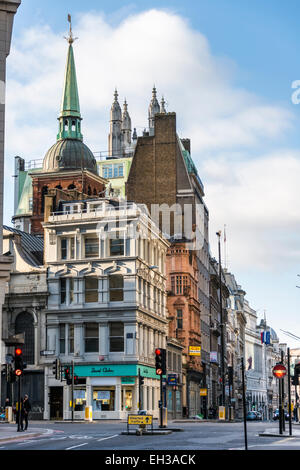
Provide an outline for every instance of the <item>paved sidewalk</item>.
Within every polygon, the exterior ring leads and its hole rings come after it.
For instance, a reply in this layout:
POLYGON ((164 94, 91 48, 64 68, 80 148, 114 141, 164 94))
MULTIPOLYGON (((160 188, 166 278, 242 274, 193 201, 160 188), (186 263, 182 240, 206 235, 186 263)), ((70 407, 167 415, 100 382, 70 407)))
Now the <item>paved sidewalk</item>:
POLYGON ((259 433, 259 436, 264 437, 282 437, 287 438, 291 437, 291 438, 295 437, 300 438, 300 429, 295 428, 293 424, 292 430, 292 434, 290 437, 289 430, 289 426, 286 426, 285 429, 281 435, 279 432, 279 428, 277 429, 272 428, 266 429, 263 432, 259 433))
POLYGON ((25 431, 21 432, 17 432, 17 425, 13 424, 9 425, 8 423, 2 424, 1 422, 0 429, 0 443, 8 441, 23 439, 21 440, 28 439, 35 437, 48 435, 53 433, 53 431, 48 429, 36 428, 32 426, 25 431))

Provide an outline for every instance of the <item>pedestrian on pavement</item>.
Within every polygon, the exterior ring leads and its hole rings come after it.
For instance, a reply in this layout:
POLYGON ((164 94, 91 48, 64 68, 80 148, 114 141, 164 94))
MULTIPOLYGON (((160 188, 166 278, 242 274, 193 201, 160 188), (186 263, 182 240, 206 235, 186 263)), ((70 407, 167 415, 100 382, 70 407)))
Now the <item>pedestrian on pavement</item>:
POLYGON ((28 427, 28 423, 29 413, 31 409, 31 406, 27 394, 25 394, 24 399, 22 404, 21 421, 21 428, 25 430, 23 431, 26 431, 28 427), (25 421, 25 428, 23 425, 23 421, 25 421))
POLYGON ((5 401, 5 408, 8 407, 12 406, 11 405, 11 402, 9 398, 7 397, 5 401))
POLYGON ((295 406, 293 411, 294 417, 294 421, 297 422, 298 420, 297 411, 297 407, 295 406))

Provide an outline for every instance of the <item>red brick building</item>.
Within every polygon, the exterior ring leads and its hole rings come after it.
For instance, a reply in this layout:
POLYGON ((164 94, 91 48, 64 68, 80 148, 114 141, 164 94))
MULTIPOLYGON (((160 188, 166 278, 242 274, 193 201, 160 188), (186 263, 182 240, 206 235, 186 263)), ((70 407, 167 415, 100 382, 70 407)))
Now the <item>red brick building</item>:
POLYGON ((177 134, 176 123, 176 113, 159 112, 151 120, 154 127, 138 139, 126 187, 126 193, 128 201, 144 204, 148 207, 152 217, 164 233, 169 235, 171 244, 167 257, 168 306, 170 323, 169 328, 169 338, 179 338, 183 347, 183 367, 182 402, 184 415, 191 416, 201 412, 206 416, 208 406, 206 397, 200 398, 200 388, 206 388, 206 379, 209 375, 210 332, 209 315, 209 264, 208 241, 208 211, 203 201, 204 189, 196 168, 190 156, 190 139, 180 139, 177 134), (194 250, 189 238, 194 234, 197 221, 197 207, 203 209, 203 242, 200 248, 194 250), (168 231, 163 225, 163 213, 153 211, 153 205, 164 205, 170 208, 178 205, 179 211, 170 212, 170 225, 168 231), (188 237, 185 232, 178 236, 178 226, 185 226, 184 208, 189 205, 192 209, 190 224, 193 232, 188 237), (189 355, 188 346, 201 346, 201 357, 189 355))

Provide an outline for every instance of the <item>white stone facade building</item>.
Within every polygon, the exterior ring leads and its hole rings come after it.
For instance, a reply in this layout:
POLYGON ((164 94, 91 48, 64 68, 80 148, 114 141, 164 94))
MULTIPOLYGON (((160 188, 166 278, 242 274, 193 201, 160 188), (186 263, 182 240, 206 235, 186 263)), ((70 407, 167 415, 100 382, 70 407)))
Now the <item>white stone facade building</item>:
MULTIPOLYGON (((75 373, 80 381, 74 390, 75 419, 84 419, 85 406, 92 406, 94 419, 121 419, 126 417, 128 412, 136 412, 138 408, 138 371, 144 378, 142 407, 158 417, 159 383, 154 366, 154 351, 156 347, 166 348, 167 327, 168 323, 166 317, 165 259, 168 243, 162 238, 146 213, 136 205, 109 200, 90 199, 85 201, 62 203, 60 212, 52 214, 44 225, 45 235, 45 264, 47 268, 49 293, 47 314, 47 343, 41 348, 55 351, 55 356, 64 364, 75 363, 75 373)), ((54 378, 52 371, 52 357, 43 360, 45 365, 45 405, 44 418, 48 419, 62 412, 64 419, 71 419, 70 398, 70 387, 54 378), (60 403, 59 410, 51 409, 47 401, 60 403)))

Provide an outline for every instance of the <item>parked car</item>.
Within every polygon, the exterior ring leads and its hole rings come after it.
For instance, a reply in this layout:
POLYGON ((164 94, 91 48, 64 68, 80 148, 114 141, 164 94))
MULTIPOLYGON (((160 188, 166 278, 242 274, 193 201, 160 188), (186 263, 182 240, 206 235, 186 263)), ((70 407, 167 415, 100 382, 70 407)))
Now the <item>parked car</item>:
MULTIPOLYGON (((279 420, 279 409, 276 409, 274 412, 273 416, 273 420, 279 420)), ((289 418, 289 413, 286 411, 284 411, 285 420, 288 420, 289 418)))
POLYGON ((257 420, 262 420, 263 418, 263 416, 261 412, 257 411, 255 411, 255 412, 257 416, 257 420))
POLYGON ((250 421, 257 420, 257 416, 255 412, 254 411, 250 411, 247 413, 246 420, 250 421))

